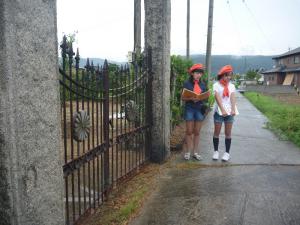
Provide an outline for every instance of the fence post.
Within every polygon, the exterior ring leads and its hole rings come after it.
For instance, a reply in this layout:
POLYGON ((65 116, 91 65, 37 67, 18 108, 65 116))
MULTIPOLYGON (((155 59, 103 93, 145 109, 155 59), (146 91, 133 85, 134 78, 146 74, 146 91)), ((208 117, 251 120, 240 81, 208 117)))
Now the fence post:
POLYGON ((1 0, 0 5, 0 41, 1 45, 0 50, 0 142, 0 225, 64 225, 63 178, 61 149, 60 116, 58 69, 56 9, 56 1, 17 1, 1 0))
POLYGON ((171 0, 149 0, 145 2, 145 48, 152 47, 152 69, 153 73, 152 96, 153 101, 152 108, 153 114, 152 138, 151 161, 161 163, 170 155, 170 32, 171 10, 171 0))

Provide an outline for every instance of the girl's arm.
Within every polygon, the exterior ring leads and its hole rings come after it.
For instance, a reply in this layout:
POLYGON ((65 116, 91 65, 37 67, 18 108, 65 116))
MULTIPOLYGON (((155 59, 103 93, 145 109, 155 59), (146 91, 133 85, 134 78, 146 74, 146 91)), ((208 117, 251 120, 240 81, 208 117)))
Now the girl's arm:
POLYGON ((219 94, 215 91, 215 99, 217 103, 221 110, 222 114, 222 116, 227 116, 227 114, 222 104, 222 100, 219 94))
POLYGON ((234 91, 233 94, 232 92, 230 96, 231 108, 231 115, 233 115, 233 116, 237 113, 235 112, 236 106, 236 99, 234 91))

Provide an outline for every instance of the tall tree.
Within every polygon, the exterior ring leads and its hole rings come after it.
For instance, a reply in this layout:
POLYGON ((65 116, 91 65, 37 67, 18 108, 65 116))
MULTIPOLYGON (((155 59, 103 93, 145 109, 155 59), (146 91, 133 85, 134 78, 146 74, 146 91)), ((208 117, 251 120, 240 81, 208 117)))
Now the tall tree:
POLYGON ((190 0, 187 0, 187 31, 186 36, 187 34, 186 39, 187 42, 186 45, 187 43, 186 48, 186 58, 189 59, 190 55, 190 0))

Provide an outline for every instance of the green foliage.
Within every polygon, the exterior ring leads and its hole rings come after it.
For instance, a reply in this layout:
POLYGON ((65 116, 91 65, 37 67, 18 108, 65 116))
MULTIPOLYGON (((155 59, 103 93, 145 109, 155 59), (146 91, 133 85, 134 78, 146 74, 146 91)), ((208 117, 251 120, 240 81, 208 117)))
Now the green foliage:
POLYGON ((261 75, 255 70, 250 70, 248 71, 247 71, 246 75, 246 79, 251 80, 256 80, 256 81, 260 79, 261 77, 261 75))
POLYGON ((189 76, 187 72, 189 68, 193 65, 192 61, 180 56, 171 55, 171 62, 172 74, 176 75, 175 80, 171 76, 171 84, 170 82, 171 94, 170 107, 172 117, 171 118, 171 122, 172 126, 176 125, 177 124, 181 121, 182 121, 183 108, 181 104, 181 94, 182 88, 184 81, 188 79, 189 76))
POLYGON ((300 106, 289 105, 280 103, 272 98, 264 95, 252 92, 246 92, 245 95, 257 108, 259 110, 268 117, 269 121, 267 127, 275 132, 282 137, 285 137, 296 144, 296 145, 300 147, 300 106))

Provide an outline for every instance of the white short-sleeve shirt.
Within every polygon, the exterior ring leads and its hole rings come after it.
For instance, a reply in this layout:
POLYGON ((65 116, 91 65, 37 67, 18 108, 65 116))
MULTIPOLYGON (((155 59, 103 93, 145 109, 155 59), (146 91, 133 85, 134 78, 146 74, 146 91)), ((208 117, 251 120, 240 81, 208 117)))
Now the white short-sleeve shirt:
MULTIPOLYGON (((229 83, 228 90, 229 88, 229 97, 225 96, 224 98, 223 93, 224 89, 223 85, 221 85, 219 81, 218 81, 213 84, 213 94, 218 93, 221 98, 223 104, 230 105, 231 108, 231 106, 230 97, 232 93, 234 93, 236 90, 235 86, 230 82, 229 83)), ((218 109, 218 106, 216 101, 215 101, 213 109, 215 113, 218 109)))

